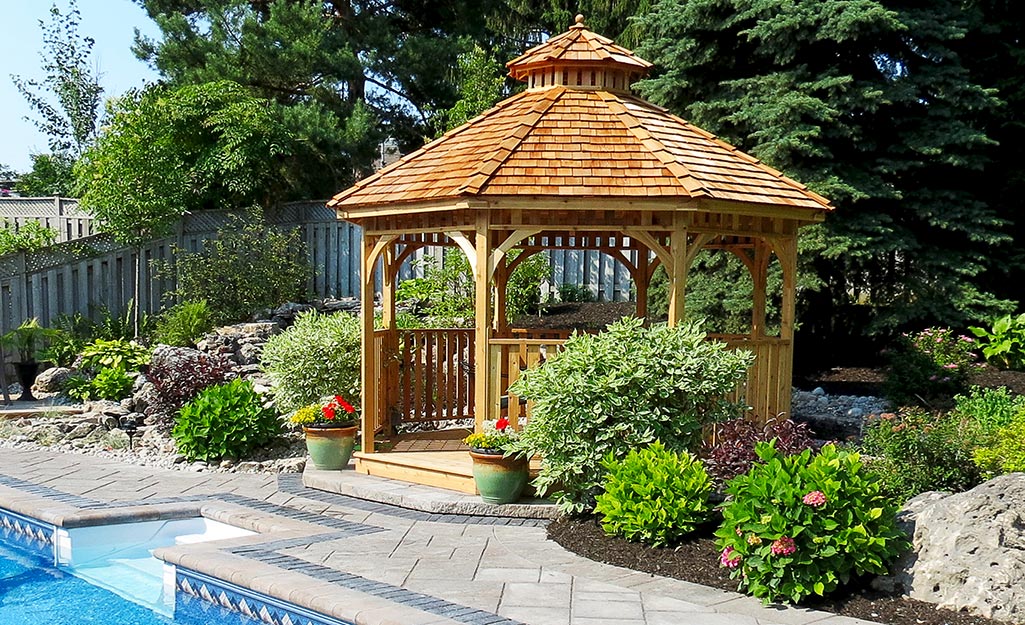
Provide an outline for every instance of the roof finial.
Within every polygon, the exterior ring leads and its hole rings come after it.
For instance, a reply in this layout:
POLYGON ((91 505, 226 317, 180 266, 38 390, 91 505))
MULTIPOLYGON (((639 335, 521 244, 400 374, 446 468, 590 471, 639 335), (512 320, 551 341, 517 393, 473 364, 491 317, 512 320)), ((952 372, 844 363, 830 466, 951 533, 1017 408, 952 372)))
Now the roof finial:
POLYGON ((584 21, 584 16, 581 14, 577 14, 575 17, 575 24, 570 28, 585 28, 584 21))

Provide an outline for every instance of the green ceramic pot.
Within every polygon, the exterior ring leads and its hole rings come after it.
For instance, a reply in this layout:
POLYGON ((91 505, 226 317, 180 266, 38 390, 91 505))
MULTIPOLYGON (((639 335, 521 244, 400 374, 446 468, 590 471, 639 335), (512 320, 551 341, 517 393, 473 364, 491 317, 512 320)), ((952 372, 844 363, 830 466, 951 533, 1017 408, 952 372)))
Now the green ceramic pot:
POLYGON ((322 470, 341 470, 347 466, 353 453, 357 428, 353 427, 332 427, 328 428, 304 427, 307 449, 315 469, 322 470))
POLYGON ((512 457, 506 458, 499 454, 488 454, 471 451, 470 455, 473 460, 473 474, 478 492, 485 503, 500 504, 511 503, 518 500, 526 486, 529 476, 529 460, 524 457, 512 457))

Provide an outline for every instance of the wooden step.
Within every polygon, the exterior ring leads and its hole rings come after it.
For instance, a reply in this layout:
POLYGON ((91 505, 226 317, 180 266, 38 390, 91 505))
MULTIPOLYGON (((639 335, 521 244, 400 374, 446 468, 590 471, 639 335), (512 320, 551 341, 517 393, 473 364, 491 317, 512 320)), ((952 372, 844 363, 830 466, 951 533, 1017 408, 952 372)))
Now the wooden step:
POLYGON ((472 461, 467 451, 432 451, 430 452, 404 452, 370 453, 358 452, 354 454, 356 471, 369 475, 452 490, 474 495, 478 494, 472 474, 472 461))

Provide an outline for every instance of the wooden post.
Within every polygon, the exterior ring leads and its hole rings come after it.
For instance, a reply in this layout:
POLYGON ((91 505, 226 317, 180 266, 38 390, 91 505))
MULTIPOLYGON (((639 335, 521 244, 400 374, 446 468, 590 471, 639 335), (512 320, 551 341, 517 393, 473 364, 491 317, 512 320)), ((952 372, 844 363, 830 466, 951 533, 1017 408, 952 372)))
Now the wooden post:
POLYGON ((376 378, 376 359, 374 335, 374 309, 375 265, 372 253, 377 237, 371 235, 364 229, 361 244, 360 287, 361 309, 361 343, 362 353, 361 364, 362 396, 361 400, 362 412, 362 452, 373 454, 377 411, 378 413, 378 394, 379 384, 376 378))
POLYGON ((791 406, 791 386, 793 366, 793 345, 796 304, 797 244, 796 233, 773 241, 774 249, 782 270, 782 295, 780 341, 777 359, 779 387, 776 391, 776 400, 773 414, 766 416, 789 418, 791 406))
MULTIPOLYGON (((378 409, 383 411, 389 418, 391 414, 391 408, 396 405, 396 393, 398 386, 398 367, 396 357, 398 350, 398 336, 395 309, 396 299, 395 295, 398 265, 395 261, 395 243, 390 243, 382 253, 382 324, 386 331, 382 353, 377 354, 377 358, 384 358, 385 366, 381 369, 385 372, 386 378, 381 385, 382 393, 378 400, 378 409)), ((394 433, 391 418, 385 420, 385 426, 390 434, 394 433)))
POLYGON ((678 212, 674 217, 674 225, 670 241, 670 250, 673 266, 668 273, 671 281, 669 295, 668 318, 668 325, 673 328, 684 321, 685 307, 685 299, 688 268, 688 233, 684 214, 678 212))
POLYGON ((796 304, 797 245, 795 236, 790 236, 786 238, 778 240, 776 251, 782 270, 783 278, 780 338, 792 341, 794 328, 796 304))
POLYGON ((767 243, 760 239, 755 242, 753 262, 749 265, 753 282, 753 290, 751 334, 752 339, 765 336, 766 314, 766 304, 767 272, 771 251, 767 243))
POLYGON ((634 280, 636 300, 636 316, 639 318, 646 318, 648 313, 648 293, 650 280, 649 275, 649 252, 646 248, 638 249, 637 263, 632 276, 634 280))
POLYGON ((490 298, 492 273, 490 269, 491 239, 489 213, 485 210, 478 210, 476 220, 474 246, 475 258, 471 264, 474 270, 475 288, 475 416, 475 432, 482 431, 484 422, 492 418, 492 403, 489 391, 491 387, 492 365, 490 358, 491 314, 492 310, 490 298))
POLYGON ((501 259, 497 263, 494 272, 495 296, 495 301, 492 324, 495 331, 495 335, 499 337, 506 337, 509 335, 508 326, 508 320, 506 312, 507 300, 507 285, 510 272, 508 268, 507 255, 502 255, 501 259))

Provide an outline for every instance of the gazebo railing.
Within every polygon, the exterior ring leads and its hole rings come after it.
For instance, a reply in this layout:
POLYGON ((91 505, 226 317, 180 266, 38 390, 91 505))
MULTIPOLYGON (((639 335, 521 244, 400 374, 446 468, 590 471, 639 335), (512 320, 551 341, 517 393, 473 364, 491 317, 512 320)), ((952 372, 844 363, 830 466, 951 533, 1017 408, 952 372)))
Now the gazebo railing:
POLYGON ((394 402, 403 423, 473 418, 474 412, 474 389, 473 385, 474 355, 474 329, 403 329, 398 332, 398 378, 397 391, 394 402))
POLYGON ((492 385, 489 395, 491 402, 496 408, 495 413, 506 415, 512 426, 518 430, 525 426, 530 416, 532 404, 507 391, 525 370, 539 366, 551 355, 561 348, 566 338, 535 338, 529 333, 523 332, 515 338, 498 338, 489 340, 490 360, 496 368, 495 375, 491 375, 492 385))
POLYGON ((752 338, 748 335, 710 334, 707 338, 722 341, 733 349, 746 349, 754 353, 755 359, 748 371, 745 382, 739 385, 729 397, 735 401, 742 401, 752 408, 750 418, 761 424, 779 415, 790 416, 791 388, 789 384, 779 384, 783 380, 791 380, 792 340, 775 337, 766 337, 752 338))
MULTIPOLYGON (((378 429, 388 427, 390 414, 400 423, 455 420, 474 417, 474 329, 402 329, 397 332, 398 351, 395 357, 378 365, 380 396, 387 398, 378 417, 378 429)), ((509 393, 508 389, 519 377, 522 371, 538 366, 559 349, 570 333, 562 330, 532 329, 514 329, 505 336, 491 339, 489 345, 492 384, 488 396, 492 414, 507 416, 514 428, 521 429, 531 417, 531 403, 509 393)), ((791 340, 774 337, 752 338, 747 335, 709 335, 710 339, 724 341, 730 348, 751 350, 756 357, 745 379, 729 396, 730 400, 743 401, 753 408, 751 417, 762 423, 781 412, 790 413, 790 388, 779 389, 779 381, 790 377, 791 340)), ((375 334, 375 347, 384 353, 388 332, 379 330, 375 334)))

